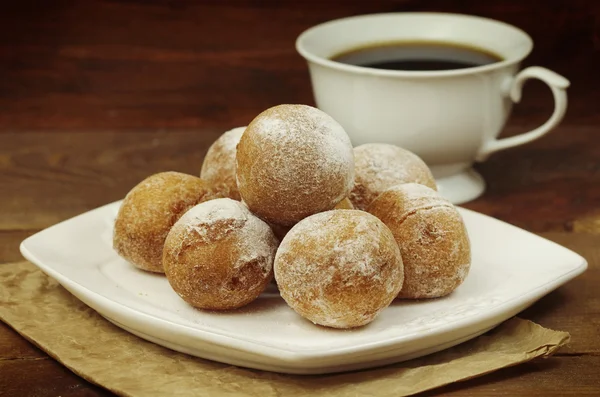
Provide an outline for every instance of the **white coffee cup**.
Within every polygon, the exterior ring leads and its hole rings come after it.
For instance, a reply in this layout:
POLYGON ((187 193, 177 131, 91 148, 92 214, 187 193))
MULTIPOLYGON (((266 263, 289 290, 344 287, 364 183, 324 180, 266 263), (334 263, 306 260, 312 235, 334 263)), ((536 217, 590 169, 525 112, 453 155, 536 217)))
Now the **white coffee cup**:
POLYGON ((366 15, 335 20, 310 28, 298 37, 295 48, 307 60, 317 106, 338 121, 346 130, 355 146, 371 142, 381 142, 395 144, 415 152, 430 166, 437 181, 440 192, 454 203, 462 203, 478 197, 486 189, 482 177, 471 168, 475 161, 484 161, 491 153, 529 142, 547 133, 560 122, 566 112, 568 79, 542 67, 530 67, 518 72, 520 63, 532 50, 533 42, 525 32, 508 24, 485 18, 455 14, 431 13, 391 13, 366 15), (499 55, 503 60, 494 63, 462 69, 434 71, 408 71, 386 70, 351 65, 334 61, 330 58, 345 51, 391 41, 421 41, 440 42, 483 49, 499 55), (543 125, 529 132, 509 138, 497 139, 508 118, 514 102, 519 102, 523 83, 530 78, 536 78, 546 83, 554 94, 555 108, 553 114, 543 125))

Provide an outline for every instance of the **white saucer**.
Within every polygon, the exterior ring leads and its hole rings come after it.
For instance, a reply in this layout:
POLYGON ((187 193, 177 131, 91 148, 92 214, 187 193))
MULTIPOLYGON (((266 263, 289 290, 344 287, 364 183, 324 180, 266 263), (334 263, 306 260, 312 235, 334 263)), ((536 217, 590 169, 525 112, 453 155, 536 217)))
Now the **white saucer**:
POLYGON ((359 329, 343 331, 316 326, 300 317, 288 307, 275 290, 267 291, 256 301, 242 309, 225 313, 205 312, 193 309, 175 294, 164 277, 138 270, 117 256, 111 247, 112 223, 120 202, 116 202, 63 222, 26 239, 21 245, 21 251, 25 257, 61 283, 70 292, 118 326, 143 338, 172 349, 200 357, 241 366, 279 372, 302 374, 318 374, 367 368, 400 361, 441 350, 479 335, 521 311, 549 292, 583 272, 588 265, 582 257, 563 247, 500 221, 471 211, 460 209, 471 237, 473 258, 472 269, 464 284, 448 297, 436 300, 396 301, 372 323, 359 329))
POLYGON ((486 186, 483 177, 476 171, 472 168, 469 168, 454 175, 436 179, 439 193, 454 204, 462 204, 474 200, 483 194, 486 186))

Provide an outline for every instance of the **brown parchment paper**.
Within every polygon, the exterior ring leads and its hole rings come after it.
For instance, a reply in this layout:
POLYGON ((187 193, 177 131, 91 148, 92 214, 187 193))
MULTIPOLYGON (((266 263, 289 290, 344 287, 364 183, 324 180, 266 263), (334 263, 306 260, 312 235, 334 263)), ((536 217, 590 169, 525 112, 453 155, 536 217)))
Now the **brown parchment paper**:
POLYGON ((465 380, 540 357, 549 356, 569 340, 569 333, 546 329, 532 322, 516 318, 507 321, 489 333, 455 347, 421 358, 380 368, 336 375, 304 376, 287 375, 247 369, 196 358, 169 350, 136 337, 114 326, 73 296, 29 262, 0 266, 0 319, 80 376, 119 395, 126 396, 248 396, 264 397, 316 395, 323 396, 406 396, 454 382, 465 380))

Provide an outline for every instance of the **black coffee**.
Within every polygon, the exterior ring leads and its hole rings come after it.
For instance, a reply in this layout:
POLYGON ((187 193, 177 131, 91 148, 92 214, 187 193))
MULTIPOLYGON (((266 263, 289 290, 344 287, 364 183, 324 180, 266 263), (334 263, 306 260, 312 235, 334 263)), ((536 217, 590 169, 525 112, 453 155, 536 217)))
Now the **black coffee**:
POLYGON ((490 64, 501 61, 501 57, 491 52, 482 49, 447 43, 431 42, 414 42, 395 42, 383 43, 352 49, 333 56, 331 60, 347 64, 371 68, 392 70, 413 71, 432 71, 461 69, 490 64))

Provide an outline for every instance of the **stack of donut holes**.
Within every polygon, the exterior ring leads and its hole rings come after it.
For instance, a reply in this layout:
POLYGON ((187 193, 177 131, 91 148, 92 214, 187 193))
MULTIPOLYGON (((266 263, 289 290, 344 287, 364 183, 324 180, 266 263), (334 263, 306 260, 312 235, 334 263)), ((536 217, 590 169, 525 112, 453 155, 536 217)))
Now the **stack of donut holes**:
POLYGON ((246 126, 225 132, 208 150, 199 177, 175 172, 164 172, 150 176, 133 188, 124 199, 115 222, 113 245, 117 253, 139 269, 165 274, 173 290, 190 305, 202 310, 227 310, 239 308, 255 300, 274 278, 282 297, 295 312, 316 324, 336 328, 351 328, 368 324, 395 299, 437 298, 450 294, 463 282, 469 271, 471 258, 469 238, 462 219, 455 207, 437 193, 434 178, 425 163, 415 154, 390 144, 375 143, 352 147, 350 139, 340 124, 319 109, 303 105, 279 105, 262 112, 246 126))

